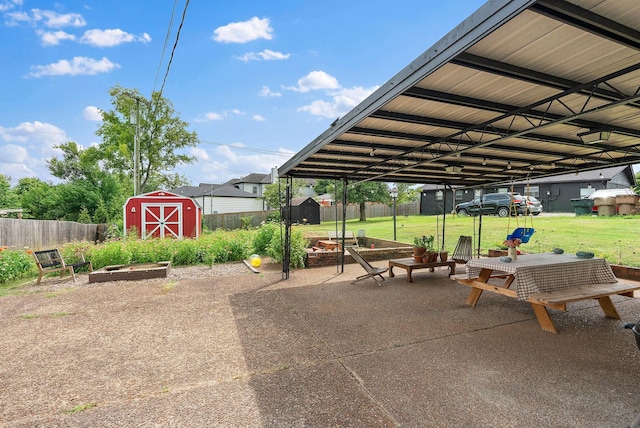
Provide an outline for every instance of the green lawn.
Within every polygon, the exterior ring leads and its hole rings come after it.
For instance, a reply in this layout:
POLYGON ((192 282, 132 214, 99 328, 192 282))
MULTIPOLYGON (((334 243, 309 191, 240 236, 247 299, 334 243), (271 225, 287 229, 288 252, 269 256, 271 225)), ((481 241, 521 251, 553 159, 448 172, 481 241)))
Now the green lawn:
MULTIPOLYGON (((535 233, 527 244, 523 244, 520 249, 525 252, 535 253, 551 251, 555 247, 563 248, 568 253, 579 251, 592 251, 599 257, 604 257, 611 263, 640 267, 640 254, 638 254, 638 238, 640 230, 640 216, 618 216, 606 217, 565 215, 567 216, 547 216, 543 214, 536 217, 501 218, 488 216, 482 218, 481 253, 486 253, 489 248, 496 248, 505 238, 507 234, 517 227, 535 227, 535 233)), ((440 235, 436 241, 441 242, 442 238, 441 233, 443 218, 439 216, 397 216, 396 225, 397 241, 408 244, 413 243, 413 237, 417 235, 440 235)), ((447 216, 445 226, 445 247, 452 252, 460 235, 474 235, 474 230, 478 229, 479 218, 467 217, 447 216)), ((366 236, 393 240, 393 217, 380 217, 361 222, 354 220, 347 221, 347 229, 357 235, 358 230, 365 230, 366 236)), ((319 225, 309 225, 295 226, 307 236, 326 235, 328 230, 341 230, 342 223, 326 222, 319 225)))

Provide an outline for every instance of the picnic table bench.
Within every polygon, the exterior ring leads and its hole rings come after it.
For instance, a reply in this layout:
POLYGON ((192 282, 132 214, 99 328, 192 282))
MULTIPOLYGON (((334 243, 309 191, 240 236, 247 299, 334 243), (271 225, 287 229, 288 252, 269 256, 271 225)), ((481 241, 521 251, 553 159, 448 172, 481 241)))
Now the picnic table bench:
POLYGON ((86 261, 83 255, 80 255, 81 261, 73 264, 67 264, 61 255, 58 249, 51 249, 49 250, 34 251, 33 253, 39 272, 37 283, 38 286, 45 274, 56 272, 60 272, 60 278, 64 277, 65 271, 69 272, 74 282, 76 281, 75 272, 76 268, 87 266, 92 273, 93 269, 91 261, 86 261))
POLYGON ((449 276, 454 275, 456 267, 456 261, 441 261, 425 263, 421 262, 417 262, 412 258, 405 258, 401 259, 395 259, 389 260, 389 276, 394 277, 393 267, 404 268, 407 272, 407 282, 414 282, 411 275, 413 270, 428 268, 432 273, 435 267, 446 266, 450 268, 449 276))
POLYGON ((473 259, 467 266, 467 274, 453 277, 459 283, 472 288, 465 303, 470 306, 475 306, 484 290, 530 303, 541 328, 547 332, 558 333, 548 312, 548 308, 565 311, 569 303, 593 299, 597 300, 606 316, 615 319, 621 319, 610 296, 616 295, 634 297, 634 290, 640 290, 640 285, 618 282, 605 259, 595 259, 583 260, 570 255, 558 255, 536 254, 519 256, 517 262, 505 263, 487 259, 473 259), (515 283, 515 289, 510 288, 515 283))

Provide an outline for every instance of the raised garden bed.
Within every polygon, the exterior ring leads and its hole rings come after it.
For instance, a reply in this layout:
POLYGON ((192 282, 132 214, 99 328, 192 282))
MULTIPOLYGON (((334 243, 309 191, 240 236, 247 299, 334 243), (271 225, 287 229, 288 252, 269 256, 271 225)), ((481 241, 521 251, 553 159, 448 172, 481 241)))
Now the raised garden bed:
POLYGON ((121 265, 117 265, 107 266, 99 270, 89 273, 89 283, 124 280, 137 280, 155 278, 166 278, 170 270, 171 261, 161 261, 163 262, 141 264, 121 265))

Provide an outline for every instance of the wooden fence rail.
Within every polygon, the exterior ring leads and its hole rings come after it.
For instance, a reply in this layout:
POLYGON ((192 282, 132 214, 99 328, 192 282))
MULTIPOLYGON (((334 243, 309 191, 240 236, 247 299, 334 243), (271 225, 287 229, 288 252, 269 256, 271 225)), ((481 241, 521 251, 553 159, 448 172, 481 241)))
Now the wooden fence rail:
MULTIPOLYGON (((365 206, 365 214, 367 218, 393 216, 393 206, 389 206, 385 204, 377 203, 367 203, 365 206)), ((321 222, 328 221, 336 221, 336 211, 338 220, 342 220, 342 207, 339 203, 337 206, 324 206, 320 207, 320 218, 321 222)), ((419 202, 411 202, 397 205, 397 216, 414 215, 419 214, 419 202)), ((358 204, 347 204, 346 219, 358 219, 360 216, 360 209, 358 204)))
POLYGON ((219 214, 208 214, 203 216, 203 226, 210 230, 223 229, 230 230, 239 229, 245 226, 242 219, 244 218, 251 227, 258 227, 263 221, 267 221, 269 215, 275 211, 254 211, 252 212, 225 213, 219 214))
POLYGON ((66 221, 22 219, 0 218, 0 246, 7 246, 10 248, 23 248, 27 247, 35 250, 53 248, 66 242, 81 241, 95 241, 99 239, 101 234, 106 230, 106 225, 90 224, 86 224, 66 221))

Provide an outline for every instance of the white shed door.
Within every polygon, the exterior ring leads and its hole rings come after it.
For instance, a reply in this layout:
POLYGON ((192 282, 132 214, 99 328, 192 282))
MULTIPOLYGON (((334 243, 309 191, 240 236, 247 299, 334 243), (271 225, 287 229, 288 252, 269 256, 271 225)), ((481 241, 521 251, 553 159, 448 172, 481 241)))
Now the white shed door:
POLYGON ((163 238, 168 237, 182 238, 182 204, 178 203, 164 203, 160 204, 142 203, 142 209, 143 213, 142 218, 142 238, 155 237, 163 238))

